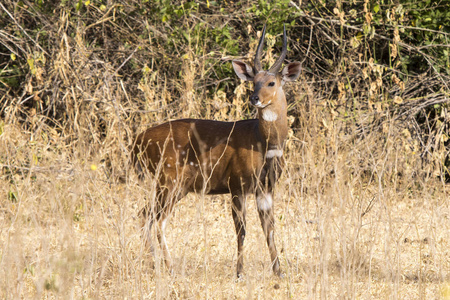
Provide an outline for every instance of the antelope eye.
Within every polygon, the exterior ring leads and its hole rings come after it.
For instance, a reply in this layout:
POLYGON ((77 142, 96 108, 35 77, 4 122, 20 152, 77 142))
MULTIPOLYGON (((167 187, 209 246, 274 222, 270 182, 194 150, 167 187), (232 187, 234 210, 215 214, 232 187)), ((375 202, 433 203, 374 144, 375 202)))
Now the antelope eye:
POLYGON ((275 84, 275 82, 271 82, 267 85, 270 87, 273 87, 275 84))

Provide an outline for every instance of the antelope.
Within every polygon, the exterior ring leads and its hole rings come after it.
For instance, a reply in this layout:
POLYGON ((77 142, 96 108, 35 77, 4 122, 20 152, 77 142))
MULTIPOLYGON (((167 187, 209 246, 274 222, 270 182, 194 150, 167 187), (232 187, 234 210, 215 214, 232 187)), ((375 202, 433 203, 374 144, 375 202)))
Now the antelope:
POLYGON ((137 136, 132 149, 132 161, 138 174, 149 173, 156 181, 156 192, 155 201, 143 208, 142 213, 146 240, 150 241, 150 230, 153 223, 157 224, 156 234, 162 251, 162 257, 167 268, 172 271, 172 266, 165 238, 165 230, 166 222, 176 202, 190 192, 209 194, 231 194, 232 215, 237 236, 237 277, 241 277, 243 269, 243 246, 246 233, 246 197, 253 192, 256 196, 257 210, 269 250, 273 272, 278 276, 282 275, 274 237, 273 188, 282 171, 284 164, 283 151, 288 131, 286 98, 283 89, 285 82, 295 81, 299 76, 301 69, 299 62, 291 62, 279 72, 287 54, 287 40, 285 27, 283 31, 283 45, 281 55, 267 72, 261 68, 261 59, 266 29, 265 25, 254 57, 254 67, 238 60, 233 60, 232 65, 237 76, 245 81, 253 81, 254 89, 249 101, 258 111, 258 118, 231 122, 199 119, 181 119, 168 122, 148 129, 137 136))

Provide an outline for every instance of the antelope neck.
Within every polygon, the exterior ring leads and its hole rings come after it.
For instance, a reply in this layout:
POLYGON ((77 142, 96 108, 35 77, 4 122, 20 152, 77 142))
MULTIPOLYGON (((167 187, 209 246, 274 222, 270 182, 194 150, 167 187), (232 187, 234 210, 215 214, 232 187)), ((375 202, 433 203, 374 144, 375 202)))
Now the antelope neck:
POLYGON ((287 110, 285 97, 284 93, 280 93, 276 96, 277 100, 274 101, 274 103, 263 108, 258 108, 259 122, 259 130, 262 138, 266 144, 265 145, 266 149, 270 150, 279 149, 279 150, 283 149, 284 144, 287 134, 288 130, 287 121, 287 110))

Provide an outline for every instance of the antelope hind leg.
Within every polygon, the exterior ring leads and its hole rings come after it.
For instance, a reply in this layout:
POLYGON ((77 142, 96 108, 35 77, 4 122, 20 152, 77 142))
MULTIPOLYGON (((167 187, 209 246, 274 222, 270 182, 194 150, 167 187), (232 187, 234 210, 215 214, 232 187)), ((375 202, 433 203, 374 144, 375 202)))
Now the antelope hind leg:
POLYGON ((240 278, 242 274, 243 268, 243 248, 246 232, 246 222, 245 217, 246 213, 245 200, 245 195, 239 194, 233 194, 232 199, 232 214, 235 226, 237 237, 237 253, 238 251, 237 260, 237 266, 236 273, 238 278, 240 278))

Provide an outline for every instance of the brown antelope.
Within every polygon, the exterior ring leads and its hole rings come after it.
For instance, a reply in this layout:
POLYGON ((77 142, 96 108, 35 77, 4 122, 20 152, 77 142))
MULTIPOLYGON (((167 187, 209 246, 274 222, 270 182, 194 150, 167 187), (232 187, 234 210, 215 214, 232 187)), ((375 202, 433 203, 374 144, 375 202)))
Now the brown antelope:
POLYGON ((267 72, 263 70, 260 62, 265 36, 265 25, 256 52, 253 68, 246 63, 236 60, 232 62, 235 71, 239 78, 254 82, 254 91, 250 98, 251 104, 258 109, 258 119, 254 119, 231 122, 195 119, 183 119, 171 121, 148 129, 137 136, 132 152, 132 159, 138 173, 149 172, 156 181, 156 200, 142 211, 145 224, 146 240, 150 240, 150 227, 155 220, 158 227, 156 231, 166 266, 171 270, 171 264, 164 234, 166 220, 176 202, 190 192, 209 194, 221 194, 232 193, 232 214, 237 235, 237 274, 239 278, 243 269, 243 247, 246 231, 246 196, 251 193, 255 193, 258 213, 270 253, 274 273, 280 276, 280 265, 274 239, 273 192, 274 185, 284 166, 283 149, 288 131, 287 114, 287 105, 283 85, 288 81, 297 80, 301 70, 299 61, 290 63, 280 72, 287 50, 287 41, 285 28, 283 34, 283 46, 281 55, 267 72))

